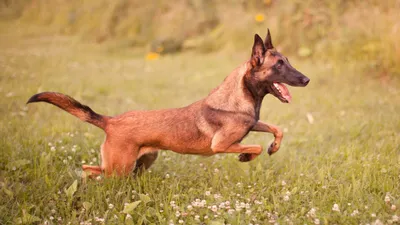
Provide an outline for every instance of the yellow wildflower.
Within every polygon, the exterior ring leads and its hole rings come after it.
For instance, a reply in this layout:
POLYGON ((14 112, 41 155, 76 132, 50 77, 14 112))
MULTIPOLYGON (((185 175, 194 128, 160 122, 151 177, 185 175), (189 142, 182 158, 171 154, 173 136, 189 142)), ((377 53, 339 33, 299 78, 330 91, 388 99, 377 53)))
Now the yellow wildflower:
POLYGON ((259 22, 260 23, 264 21, 265 19, 264 15, 260 13, 256 15, 255 18, 256 22, 259 22))
POLYGON ((160 54, 158 53, 153 52, 149 52, 146 56, 146 60, 147 60, 149 61, 158 59, 160 56, 160 54))

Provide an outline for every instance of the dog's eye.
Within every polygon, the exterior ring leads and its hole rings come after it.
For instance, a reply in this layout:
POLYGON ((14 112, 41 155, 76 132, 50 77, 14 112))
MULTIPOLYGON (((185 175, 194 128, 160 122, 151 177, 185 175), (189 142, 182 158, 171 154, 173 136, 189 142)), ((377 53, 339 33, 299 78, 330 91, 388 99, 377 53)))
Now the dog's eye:
POLYGON ((281 67, 282 67, 284 63, 283 60, 282 61, 281 59, 277 61, 276 66, 277 69, 281 69, 281 67))

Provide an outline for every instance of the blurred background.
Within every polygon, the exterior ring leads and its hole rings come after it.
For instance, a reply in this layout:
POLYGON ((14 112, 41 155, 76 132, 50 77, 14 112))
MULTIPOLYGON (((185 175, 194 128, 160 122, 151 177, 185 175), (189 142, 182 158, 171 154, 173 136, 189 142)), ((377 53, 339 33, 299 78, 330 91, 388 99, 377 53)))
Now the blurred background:
POLYGON ((42 34, 78 35, 83 41, 97 43, 105 46, 112 51, 146 48, 150 60, 166 54, 189 50, 195 50, 204 53, 223 50, 247 50, 255 32, 265 35, 267 27, 271 29, 275 46, 286 54, 304 57, 328 63, 342 62, 357 63, 357 67, 368 70, 369 74, 376 75, 384 79, 400 74, 400 18, 400 0, 381 0, 294 0, 290 1, 270 0, 230 0, 226 1, 206 0, 179 0, 175 1, 159 0, 148 1, 130 0, 52 0, 0 0, 0 18, 4 21, 16 21, 31 25, 32 33, 37 33, 39 28, 42 34))

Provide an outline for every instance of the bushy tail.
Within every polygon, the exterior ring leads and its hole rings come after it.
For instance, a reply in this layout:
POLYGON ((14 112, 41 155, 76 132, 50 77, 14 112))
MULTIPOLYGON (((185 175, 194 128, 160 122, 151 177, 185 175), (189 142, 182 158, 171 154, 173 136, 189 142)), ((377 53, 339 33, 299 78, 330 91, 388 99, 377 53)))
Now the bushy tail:
POLYGON ((40 102, 46 102, 54 105, 60 108, 77 117, 83 121, 90 123, 104 130, 106 126, 107 120, 108 117, 95 113, 89 106, 83 105, 74 99, 69 96, 60 93, 52 92, 43 92, 34 95, 29 99, 27 103, 40 102))

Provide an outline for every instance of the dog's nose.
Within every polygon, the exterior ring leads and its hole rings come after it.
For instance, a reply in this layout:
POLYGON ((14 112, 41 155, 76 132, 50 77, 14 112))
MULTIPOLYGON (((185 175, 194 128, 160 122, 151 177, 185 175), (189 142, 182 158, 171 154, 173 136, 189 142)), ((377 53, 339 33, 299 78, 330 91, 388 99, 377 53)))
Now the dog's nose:
POLYGON ((303 79, 302 77, 302 82, 305 87, 308 83, 309 83, 310 79, 306 77, 304 77, 303 79))

